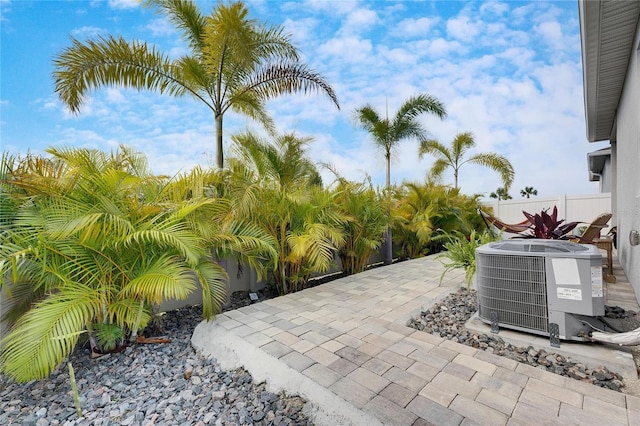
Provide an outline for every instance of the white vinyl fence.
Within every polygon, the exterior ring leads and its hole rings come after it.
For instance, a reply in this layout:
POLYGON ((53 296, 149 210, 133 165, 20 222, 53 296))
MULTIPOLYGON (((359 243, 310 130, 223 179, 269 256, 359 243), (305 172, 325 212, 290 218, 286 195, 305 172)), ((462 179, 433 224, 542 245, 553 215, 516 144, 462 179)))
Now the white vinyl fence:
MULTIPOLYGON (((567 222, 578 221, 587 224, 591 222, 601 213, 612 213, 611 202, 611 193, 601 193, 599 194, 593 194, 577 196, 573 195, 563 195, 556 197, 537 197, 518 199, 495 201, 487 201, 480 203, 486 207, 490 207, 494 210, 492 215, 509 224, 513 224, 521 222, 526 219, 522 212, 525 211, 532 214, 539 213, 545 209, 549 209, 548 214, 552 212, 554 205, 558 210, 558 220, 563 219, 567 222)), ((603 230, 605 234, 615 221, 613 219, 609 221, 609 226, 603 230)))

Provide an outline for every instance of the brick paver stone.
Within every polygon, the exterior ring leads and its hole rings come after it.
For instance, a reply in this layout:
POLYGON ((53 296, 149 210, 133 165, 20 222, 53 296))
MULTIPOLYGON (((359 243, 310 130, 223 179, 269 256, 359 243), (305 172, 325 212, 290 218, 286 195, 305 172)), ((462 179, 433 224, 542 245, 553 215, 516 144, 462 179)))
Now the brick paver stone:
POLYGON ((618 422, 613 418, 612 418, 608 412, 596 413, 583 410, 570 404, 562 403, 560 407, 560 420, 586 426, 592 425, 597 426, 603 425, 612 426, 627 425, 626 418, 623 424, 618 422))
POLYGON ((402 356, 396 353, 386 350, 381 351, 376 357, 397 367, 405 370, 409 368, 415 361, 411 359, 402 356))
POLYGON ((261 347, 264 351, 268 353, 277 358, 279 358, 288 353, 292 351, 292 349, 276 341, 273 341, 261 347))
POLYGON ((508 419, 507 415, 497 410, 478 402, 460 395, 458 395, 449 406, 449 408, 466 418, 468 418, 481 425, 505 425, 508 419))
POLYGON ((418 395, 407 405, 407 409, 415 414, 431 423, 440 426, 457 426, 462 422, 463 417, 453 411, 438 404, 426 398, 424 398, 418 395))
POLYGON ((559 401, 573 405, 577 407, 581 408, 583 403, 583 395, 579 393, 566 388, 560 387, 531 378, 527 383, 525 390, 531 390, 555 399, 559 401))
POLYGON ((294 344, 300 340, 300 338, 288 332, 284 331, 273 336, 273 340, 275 340, 283 344, 284 345, 290 346, 294 344))
POLYGON ((291 346, 292 349, 298 352, 303 354, 316 347, 317 346, 313 343, 302 339, 292 345, 291 346))
POLYGON ((538 407, 533 406, 521 401, 517 403, 512 415, 511 420, 519 420, 528 425, 533 425, 566 426, 567 422, 561 421, 557 415, 542 410, 538 407))
POLYGON ((609 418, 616 422, 623 424, 627 422, 627 412, 626 408, 611 404, 589 396, 585 396, 583 407, 584 411, 594 413, 598 415, 605 414, 609 418))
POLYGON ((304 370, 316 362, 310 358, 295 351, 291 351, 285 355, 280 358, 280 360, 286 363, 290 367, 300 372, 304 370))
POLYGON ((463 354, 459 354, 452 362, 452 363, 461 365, 485 374, 490 376, 496 371, 497 367, 490 363, 474 357, 463 354))
POLYGON ((365 405, 364 410, 372 413, 386 425, 412 425, 418 417, 417 415, 405 409, 390 401, 382 396, 379 395, 375 397, 365 405))
POLYGON ((342 375, 343 377, 347 375, 359 366, 343 358, 340 358, 329 366, 329 368, 338 373, 342 375))
POLYGON ((459 364, 450 363, 444 367, 443 371, 467 381, 471 380, 473 376, 477 373, 476 371, 463 365, 459 364))
POLYGON ((345 346, 345 347, 335 352, 335 354, 354 363, 355 364, 360 366, 360 365, 372 358, 370 356, 360 351, 349 346, 345 346))
POLYGON ((332 385, 331 385, 329 389, 358 408, 361 408, 377 395, 370 390, 348 378, 342 378, 332 385))
POLYGON ((372 358, 361 365, 362 367, 380 376, 383 376, 385 372, 386 372, 393 366, 386 362, 376 358, 372 358))
POLYGON ((346 377, 351 379, 367 388, 376 393, 378 393, 387 386, 391 381, 374 373, 364 368, 360 367, 355 370, 347 375, 346 377))
POLYGON ((314 348, 306 352, 305 351, 305 355, 317 362, 325 366, 329 366, 329 365, 341 358, 333 353, 321 347, 314 347, 314 348))
POLYGON ((389 380, 417 393, 419 391, 427 384, 427 380, 423 378, 410 373, 397 367, 393 367, 383 375, 384 377, 389 380))
POLYGON ((427 382, 432 380, 439 372, 440 370, 431 366, 424 364, 420 362, 416 362, 405 371, 414 375, 422 378, 426 380, 427 382))
POLYGON ((395 383, 390 383, 387 387, 380 392, 380 394, 389 400, 401 407, 405 407, 416 396, 416 392, 403 387, 395 383))
POLYGON ((312 365, 306 369, 302 371, 302 373, 322 386, 328 388, 333 384, 342 378, 343 376, 332 370, 320 364, 317 363, 312 365))
POLYGON ((532 406, 537 407, 537 409, 542 410, 551 414, 558 415, 560 406, 560 402, 558 400, 528 389, 524 389, 520 396, 519 401, 526 403, 532 406))
POLYGON ((409 358, 420 362, 424 364, 429 365, 435 368, 441 369, 449 364, 449 360, 436 355, 429 351, 422 349, 418 349, 410 354, 409 358))
POLYGON ((513 411, 518 400, 519 393, 513 397, 509 397, 487 389, 482 389, 479 394, 476 398, 476 401, 501 412, 509 416, 511 415, 513 411))

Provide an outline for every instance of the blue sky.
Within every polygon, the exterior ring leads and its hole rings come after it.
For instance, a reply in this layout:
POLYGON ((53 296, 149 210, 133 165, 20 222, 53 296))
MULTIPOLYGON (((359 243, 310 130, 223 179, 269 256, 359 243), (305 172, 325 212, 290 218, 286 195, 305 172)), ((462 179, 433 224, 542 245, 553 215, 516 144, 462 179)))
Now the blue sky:
MULTIPOLYGON (((421 92, 441 99, 450 115, 443 121, 426 114, 419 119, 433 137, 448 145, 458 132, 472 131, 477 143, 476 152, 497 152, 509 158, 517 172, 510 194, 518 199, 520 189, 533 185, 541 196, 597 193, 597 182, 588 182, 586 153, 608 145, 587 143, 585 133, 579 29, 577 1, 498 1, 476 2, 448 1, 247 1, 252 18, 284 27, 300 51, 305 62, 328 79, 340 100, 340 111, 323 95, 292 95, 269 101, 267 107, 281 132, 292 132, 315 139, 307 151, 314 161, 330 163, 347 179, 362 180, 367 173, 377 185, 384 183, 384 160, 367 133, 354 126, 353 110, 370 102, 382 115, 387 108, 392 115, 406 98, 421 92)), ((79 115, 70 115, 54 93, 52 58, 70 44, 70 36, 83 40, 101 34, 121 35, 127 39, 144 40, 177 58, 187 50, 178 32, 158 14, 132 0, 85 1, 44 1, 0 0, 1 45, 0 136, 1 150, 15 153, 40 152, 50 146, 77 146, 109 150, 123 143, 145 152, 155 173, 172 174, 200 165, 214 165, 214 120, 208 108, 191 98, 176 98, 112 87, 91 92, 79 115)), ((423 181, 434 157, 418 158, 416 141, 403 141, 393 156, 392 181, 423 181)), ((458 181, 463 192, 489 194, 501 185, 498 174, 478 166, 464 165, 458 181)), ((247 128, 260 132, 260 125, 231 112, 225 116, 224 139, 247 128)), ((202 13, 209 14, 216 2, 198 1, 202 13)), ((442 178, 445 185, 454 183, 450 173, 442 178)), ((324 172, 325 183, 332 181, 331 173, 324 172)))

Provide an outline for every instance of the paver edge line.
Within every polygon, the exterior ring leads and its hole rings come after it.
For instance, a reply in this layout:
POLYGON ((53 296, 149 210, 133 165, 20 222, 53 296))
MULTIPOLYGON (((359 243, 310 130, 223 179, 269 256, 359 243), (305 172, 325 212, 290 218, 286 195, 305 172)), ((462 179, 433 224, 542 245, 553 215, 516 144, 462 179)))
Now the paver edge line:
POLYGON ((357 426, 364 424, 371 426, 383 426, 373 415, 360 410, 303 374, 293 369, 244 339, 224 329, 214 321, 203 321, 195 327, 191 340, 191 345, 199 354, 208 357, 214 357, 221 367, 225 369, 245 368, 252 376, 256 383, 266 382, 266 388, 272 392, 284 391, 292 395, 297 394, 309 402, 305 406, 305 414, 319 426, 340 424, 357 426))

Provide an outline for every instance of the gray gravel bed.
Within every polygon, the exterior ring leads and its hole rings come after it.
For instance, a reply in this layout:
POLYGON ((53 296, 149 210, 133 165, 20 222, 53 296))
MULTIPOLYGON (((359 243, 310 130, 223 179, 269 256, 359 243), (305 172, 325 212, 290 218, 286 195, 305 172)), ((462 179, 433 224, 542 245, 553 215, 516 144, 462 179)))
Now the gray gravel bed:
POLYGON ((73 400, 67 363, 63 363, 49 378, 18 385, 0 374, 0 425, 215 425, 313 425, 303 412, 305 401, 299 397, 273 393, 266 390, 264 383, 256 384, 249 373, 242 369, 223 371, 214 359, 205 359, 197 355, 189 343, 194 328, 202 319, 200 307, 194 307, 170 312, 163 316, 164 330, 171 343, 133 344, 120 353, 107 355, 97 359, 91 359, 88 348, 78 348, 69 358, 74 368, 84 417, 78 418, 73 400))
MULTIPOLYGON (((538 350, 531 346, 527 347, 518 347, 508 343, 498 336, 478 333, 465 328, 465 324, 477 310, 476 291, 461 288, 427 310, 420 313, 417 317, 410 319, 407 325, 413 328, 502 356, 561 375, 593 384, 602 387, 618 391, 624 386, 623 377, 603 366, 590 368, 567 357, 547 351, 543 349, 538 350)), ((635 312, 625 312, 621 307, 607 307, 607 316, 630 319, 635 316, 635 312)))

